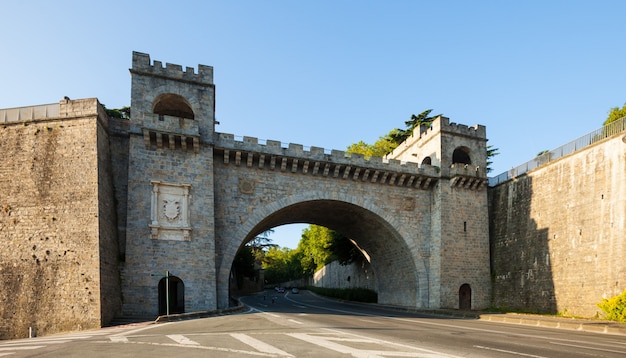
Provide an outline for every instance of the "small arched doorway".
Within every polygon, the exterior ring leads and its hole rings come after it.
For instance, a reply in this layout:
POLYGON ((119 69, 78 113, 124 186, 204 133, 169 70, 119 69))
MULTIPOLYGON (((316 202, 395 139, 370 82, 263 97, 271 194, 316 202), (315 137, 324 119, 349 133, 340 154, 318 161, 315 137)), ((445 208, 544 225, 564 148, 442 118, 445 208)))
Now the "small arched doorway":
POLYGON ((459 290, 459 309, 462 310, 471 310, 471 288, 469 284, 462 284, 459 290))
POLYGON ((158 287, 159 315, 184 313, 184 284, 182 280, 175 276, 170 276, 162 278, 159 282, 158 287), (165 294, 169 286, 169 297, 165 294), (167 306, 169 300, 169 311, 168 313, 167 306))

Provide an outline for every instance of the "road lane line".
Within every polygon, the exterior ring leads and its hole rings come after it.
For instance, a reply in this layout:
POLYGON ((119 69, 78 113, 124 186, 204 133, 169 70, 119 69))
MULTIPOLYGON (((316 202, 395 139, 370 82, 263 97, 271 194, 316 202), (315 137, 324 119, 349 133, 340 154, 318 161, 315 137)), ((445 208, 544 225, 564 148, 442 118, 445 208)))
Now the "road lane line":
POLYGON ((128 338, 123 336, 110 336, 109 338, 111 342, 118 343, 126 343, 128 342, 128 338))
POLYGON ((5 351, 22 350, 26 350, 37 349, 45 347, 46 346, 40 345, 38 346, 20 346, 8 347, 4 347, 0 348, 0 351, 5 351))
POLYGON ((245 334, 237 333, 231 333, 230 336, 256 349, 260 352, 273 354, 277 354, 281 356, 288 357, 292 357, 294 356, 266 343, 249 336, 245 334))
POLYGON ((288 321, 298 324, 302 324, 304 323, 293 319, 288 319, 288 321))
POLYGON ((473 347, 486 350, 495 351, 499 352, 504 353, 522 356, 536 358, 547 358, 547 357, 529 354, 513 351, 494 348, 474 345, 473 347))
POLYGON ((589 350, 594 350, 608 352, 626 354, 626 352, 622 350, 623 351, 612 350, 600 348, 595 348, 587 346, 578 345, 561 343, 559 342, 550 342, 551 344, 565 346, 579 348, 581 348, 589 350))
POLYGON ((168 338, 182 345, 189 346, 199 346, 200 344, 182 335, 166 335, 168 338))
POLYGON ((16 353, 14 352, 10 352, 8 353, 0 353, 0 357, 5 356, 11 355, 16 353))

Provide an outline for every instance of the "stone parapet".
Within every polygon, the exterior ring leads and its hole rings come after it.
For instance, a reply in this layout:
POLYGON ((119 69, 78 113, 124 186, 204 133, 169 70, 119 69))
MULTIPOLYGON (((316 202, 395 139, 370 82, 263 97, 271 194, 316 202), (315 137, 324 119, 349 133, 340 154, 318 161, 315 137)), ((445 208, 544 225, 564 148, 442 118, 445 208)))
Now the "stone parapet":
POLYGON ((260 144, 258 138, 244 137, 242 141, 236 140, 233 134, 217 133, 214 137, 215 155, 223 157, 224 164, 244 165, 261 169, 288 171, 295 173, 318 175, 328 177, 366 181, 377 183, 426 189, 438 181, 440 175, 439 168, 428 165, 422 165, 412 162, 402 162, 398 160, 390 159, 385 161, 379 157, 373 157, 367 160, 361 154, 349 154, 339 150, 333 150, 327 155, 323 148, 315 147, 305 150, 302 145, 290 143, 285 149, 279 141, 267 140, 265 144, 260 144))

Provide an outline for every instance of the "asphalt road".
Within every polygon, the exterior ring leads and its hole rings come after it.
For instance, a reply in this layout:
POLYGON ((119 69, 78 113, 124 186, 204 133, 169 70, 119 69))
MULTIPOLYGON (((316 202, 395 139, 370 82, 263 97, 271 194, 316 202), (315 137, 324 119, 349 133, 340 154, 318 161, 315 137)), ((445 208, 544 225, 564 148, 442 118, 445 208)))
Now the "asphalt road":
POLYGON ((478 320, 423 315, 387 309, 375 306, 344 303, 319 297, 308 292, 279 294, 271 290, 264 293, 242 298, 248 309, 236 314, 178 322, 106 329, 71 334, 12 341, 0 341, 0 357, 162 357, 169 356, 194 357, 462 357, 626 357, 626 338, 622 336, 582 332, 490 322, 478 320))

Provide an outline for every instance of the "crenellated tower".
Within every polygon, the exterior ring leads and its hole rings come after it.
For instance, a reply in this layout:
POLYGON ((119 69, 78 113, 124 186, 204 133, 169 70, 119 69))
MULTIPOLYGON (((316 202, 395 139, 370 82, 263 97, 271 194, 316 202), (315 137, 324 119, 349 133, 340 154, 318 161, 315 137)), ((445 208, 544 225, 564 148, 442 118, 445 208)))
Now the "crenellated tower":
POLYGON ((215 255, 213 157, 212 141, 215 123, 215 90, 212 67, 199 65, 197 72, 189 66, 183 71, 182 66, 157 61, 151 62, 149 55, 134 51, 132 60, 131 113, 129 136, 129 156, 126 255, 123 272, 124 314, 162 314, 215 309, 217 305, 215 282, 215 255))
POLYGON ((449 122, 448 118, 440 116, 435 119, 430 126, 422 126, 414 130, 413 135, 387 156, 389 158, 432 165, 440 169, 440 179, 435 185, 432 191, 431 222, 431 247, 422 249, 422 255, 430 264, 429 295, 430 305, 434 307, 471 309, 478 309, 488 307, 491 289, 489 277, 489 235, 487 189, 488 179, 486 173, 487 156, 485 127, 480 125, 468 126, 449 122))

